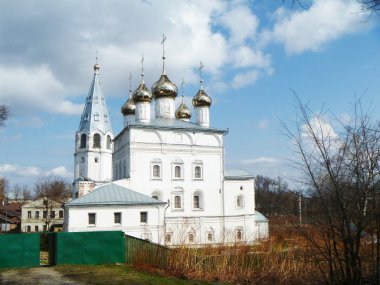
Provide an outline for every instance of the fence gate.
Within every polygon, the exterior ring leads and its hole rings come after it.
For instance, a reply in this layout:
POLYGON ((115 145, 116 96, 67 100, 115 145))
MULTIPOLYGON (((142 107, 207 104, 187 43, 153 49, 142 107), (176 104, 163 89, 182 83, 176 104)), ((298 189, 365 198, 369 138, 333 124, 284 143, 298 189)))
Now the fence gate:
POLYGON ((0 268, 21 267, 36 267, 40 265, 40 233, 32 233, 30 234, 4 234, 0 235, 0 268))

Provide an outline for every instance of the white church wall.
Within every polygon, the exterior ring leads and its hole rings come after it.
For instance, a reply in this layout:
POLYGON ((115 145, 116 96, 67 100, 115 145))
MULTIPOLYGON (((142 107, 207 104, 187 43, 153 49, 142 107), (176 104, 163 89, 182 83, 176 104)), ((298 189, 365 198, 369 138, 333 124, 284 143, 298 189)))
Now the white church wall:
POLYGON ((225 208, 225 215, 245 215, 254 213, 255 211, 254 178, 249 180, 225 180, 224 183, 225 208))

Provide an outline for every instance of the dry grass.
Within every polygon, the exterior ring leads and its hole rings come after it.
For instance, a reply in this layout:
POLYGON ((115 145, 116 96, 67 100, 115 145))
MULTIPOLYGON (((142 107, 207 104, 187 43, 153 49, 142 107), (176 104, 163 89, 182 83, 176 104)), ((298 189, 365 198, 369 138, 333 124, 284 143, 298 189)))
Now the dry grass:
POLYGON ((150 271, 154 271, 171 276, 186 279, 227 282, 242 284, 320 284, 320 278, 318 269, 306 246, 306 242, 289 227, 289 231, 284 226, 281 232, 274 231, 274 235, 268 241, 264 241, 257 245, 248 245, 237 243, 232 246, 213 246, 198 248, 194 248, 183 246, 174 249, 170 249, 163 250, 161 247, 158 252, 152 253, 152 248, 139 250, 132 260, 135 267, 150 271))

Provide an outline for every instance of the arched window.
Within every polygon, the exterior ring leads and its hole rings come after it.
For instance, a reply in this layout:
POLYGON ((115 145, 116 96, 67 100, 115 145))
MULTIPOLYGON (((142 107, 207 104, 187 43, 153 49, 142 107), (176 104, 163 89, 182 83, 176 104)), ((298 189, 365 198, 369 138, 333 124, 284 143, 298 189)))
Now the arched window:
POLYGON ((176 167, 175 165, 175 178, 181 178, 181 167, 177 165, 176 167))
POLYGON ((172 234, 171 233, 167 233, 165 236, 165 243, 171 243, 172 241, 172 234))
POLYGON ((100 135, 96 133, 95 135, 94 133, 93 140, 93 148, 100 148, 101 146, 101 139, 100 135))
POLYGON ((197 179, 201 179, 202 177, 202 175, 201 166, 195 166, 194 171, 194 178, 197 179))
POLYGON ((199 210, 203 209, 204 202, 203 199, 203 193, 201 191, 197 191, 193 193, 193 209, 199 210))
POLYGON ((195 239, 195 234, 196 233, 190 232, 188 236, 188 239, 190 243, 193 243, 195 239))
POLYGON ((112 141, 111 142, 111 138, 108 134, 107 137, 107 149, 111 149, 112 141))
POLYGON ((181 209, 182 207, 182 196, 178 195, 174 196, 174 208, 177 209, 181 209))
POLYGON ((82 134, 80 138, 80 148, 86 148, 87 138, 86 134, 82 134))
POLYGON ((237 230, 236 228, 236 239, 237 241, 241 241, 243 238, 243 230, 242 228, 238 228, 237 230))
POLYGON ((193 198, 193 208, 195 209, 199 209, 200 207, 200 197, 198 195, 194 195, 193 198))
POLYGON ((153 165, 153 177, 156 178, 160 178, 160 166, 156 164, 157 165, 153 165))
POLYGON ((238 197, 237 195, 236 202, 236 207, 239 208, 244 208, 244 197, 243 195, 239 195, 238 197))
POLYGON ((158 200, 162 200, 162 195, 160 191, 156 190, 157 191, 152 192, 151 196, 153 196, 151 197, 158 200))
POLYGON ((208 242, 212 242, 213 240, 213 233, 209 232, 207 234, 207 240, 208 242))

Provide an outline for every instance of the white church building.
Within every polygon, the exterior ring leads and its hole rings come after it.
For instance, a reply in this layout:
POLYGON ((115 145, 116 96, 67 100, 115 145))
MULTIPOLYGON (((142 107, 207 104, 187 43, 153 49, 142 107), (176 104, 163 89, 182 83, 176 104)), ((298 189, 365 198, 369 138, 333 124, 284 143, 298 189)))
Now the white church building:
POLYGON ((210 125, 210 109, 213 99, 204 91, 201 77, 199 90, 192 99, 194 120, 191 119, 192 111, 182 102, 175 110, 175 101, 178 93, 177 86, 169 80, 165 70, 165 57, 163 57, 163 70, 159 79, 150 90, 145 85, 143 71, 140 84, 121 108, 124 126, 120 133, 114 136, 99 78, 99 65, 95 64, 93 78, 76 136, 73 199, 65 205, 65 231, 84 231, 121 230, 130 235, 157 243, 172 246, 183 244, 203 245, 218 243, 227 244, 237 242, 253 243, 259 239, 268 237, 268 220, 261 214, 255 210, 255 200, 254 177, 243 170, 225 170, 224 151, 224 137, 228 131, 214 128, 210 125))

